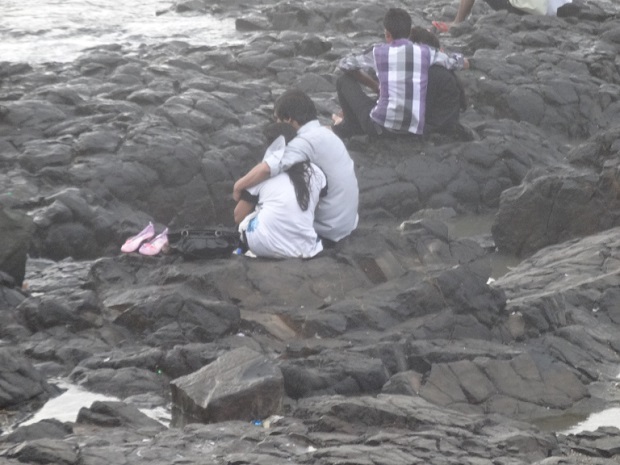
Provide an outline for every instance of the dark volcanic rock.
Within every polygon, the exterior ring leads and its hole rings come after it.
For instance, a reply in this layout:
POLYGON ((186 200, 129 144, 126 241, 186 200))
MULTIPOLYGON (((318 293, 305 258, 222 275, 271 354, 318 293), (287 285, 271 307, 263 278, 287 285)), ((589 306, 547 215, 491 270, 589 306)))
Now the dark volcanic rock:
MULTIPOLYGON (((156 229, 232 225, 232 183, 263 157, 263 127, 273 119, 273 103, 286 88, 299 87, 311 95, 324 125, 339 108, 335 93, 337 60, 380 40, 385 6, 376 2, 314 0, 300 4, 271 0, 256 2, 182 1, 161 14, 213 15, 234 20, 246 43, 216 47, 173 40, 150 45, 112 44, 87 50, 75 62, 39 64, 0 63, 0 203, 5 219, 5 247, 0 254, 0 387, 0 426, 7 431, 0 441, 1 463, 132 464, 210 463, 303 464, 551 464, 616 463, 618 432, 614 427, 569 436, 538 429, 620 403, 615 385, 620 357, 620 316, 618 220, 618 142, 620 134, 619 6, 607 0, 578 2, 581 9, 575 18, 524 16, 494 11, 484 2, 476 2, 470 19, 440 36, 444 49, 468 54, 472 68, 458 73, 470 101, 456 134, 371 140, 363 136, 347 140, 360 185, 360 226, 350 237, 311 260, 261 260, 242 256, 189 262, 172 254, 153 257, 119 253, 121 243, 152 220, 156 229), (75 423, 41 422, 11 430, 57 390, 45 379, 57 376, 120 400, 84 406, 75 423), (461 214, 496 215, 492 229, 466 238, 455 224, 461 214), (496 250, 529 257, 500 277, 496 250), (172 400, 173 428, 145 416, 145 408, 170 413, 172 400)), ((407 4, 415 25, 428 27, 432 20, 454 18, 455 0, 407 4)))
POLYGON ((14 443, 18 443, 46 438, 61 439, 73 433, 73 428, 69 424, 53 419, 46 419, 36 423, 19 427, 18 429, 2 438, 3 441, 14 443))
POLYGON ((0 270, 12 277, 17 285, 21 285, 24 278, 27 254, 29 249, 33 227, 31 219, 24 215, 16 211, 12 211, 8 209, 0 208, 0 235, 4 238, 2 248, 0 252, 0 270))
POLYGON ((121 402, 101 401, 96 401, 88 408, 82 408, 78 414, 76 421, 76 425, 95 425, 107 427, 121 426, 139 429, 148 429, 154 432, 166 429, 161 423, 140 412, 136 407, 121 402))
POLYGON ((502 193, 499 209, 492 231, 496 243, 500 250, 521 256, 527 256, 543 247, 577 237, 582 237, 617 226, 620 222, 620 211, 618 186, 619 180, 617 156, 619 148, 616 144, 618 129, 601 133, 572 150, 569 155, 572 164, 579 168, 555 169, 537 177, 535 171, 519 186, 508 189, 502 193))
POLYGON ((0 348, 0 378, 1 382, 0 395, 0 407, 4 409, 13 408, 29 403, 41 406, 45 401, 59 393, 58 389, 48 383, 45 379, 32 365, 28 359, 16 352, 5 348, 0 348))
POLYGON ((261 419, 280 412, 284 390, 284 385, 280 369, 261 354, 245 348, 239 348, 224 355, 197 372, 176 379, 171 382, 172 402, 172 425, 178 427, 194 422, 209 423, 234 419, 250 421, 254 419, 261 419))
POLYGON ((78 463, 79 457, 78 453, 79 449, 74 445, 72 445, 60 439, 50 439, 44 438, 24 442, 7 450, 4 455, 9 458, 15 458, 21 463, 34 463, 39 464, 52 463, 62 465, 73 465, 78 463))

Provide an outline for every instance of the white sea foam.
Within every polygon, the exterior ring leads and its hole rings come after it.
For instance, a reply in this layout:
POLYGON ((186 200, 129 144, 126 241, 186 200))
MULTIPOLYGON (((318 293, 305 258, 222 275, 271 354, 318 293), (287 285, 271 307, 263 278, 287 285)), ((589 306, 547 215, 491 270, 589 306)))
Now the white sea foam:
MULTIPOLYGON (((88 408, 96 401, 118 401, 119 399, 111 396, 90 392, 76 385, 64 381, 60 381, 56 383, 58 387, 62 389, 63 393, 56 397, 51 399, 28 420, 20 424, 20 426, 36 423, 45 419, 56 419, 62 422, 75 422, 81 408, 88 408)), ((162 407, 158 407, 153 409, 140 409, 141 412, 167 426, 169 425, 170 419, 170 411, 162 407)))
POLYGON ((611 426, 620 428, 620 407, 614 407, 592 414, 585 420, 562 432, 564 434, 576 434, 585 431, 594 431, 601 427, 611 426))

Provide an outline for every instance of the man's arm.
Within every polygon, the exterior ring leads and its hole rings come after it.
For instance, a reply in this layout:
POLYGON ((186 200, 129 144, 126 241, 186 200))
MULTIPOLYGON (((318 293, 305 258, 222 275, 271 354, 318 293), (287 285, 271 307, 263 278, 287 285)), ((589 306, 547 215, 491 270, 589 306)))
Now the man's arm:
POLYGON ((379 93, 379 82, 367 73, 363 71, 359 70, 353 70, 346 72, 348 74, 363 85, 369 88, 376 93, 379 93))
POLYGON ((350 71, 359 70, 376 70, 376 66, 374 58, 373 48, 370 48, 362 54, 358 55, 350 55, 346 56, 340 60, 338 66, 341 70, 346 72, 350 71))
POLYGON ((241 198, 241 192, 246 189, 254 186, 264 181, 270 177, 271 171, 269 165, 265 162, 261 162, 253 168, 244 176, 235 182, 233 190, 233 199, 238 202, 241 198))
POLYGON ((238 202, 234 210, 234 218, 235 224, 239 224, 248 215, 254 210, 255 206, 254 204, 246 200, 241 199, 238 202))
POLYGON ((433 54, 431 57, 431 64, 438 64, 450 70, 464 70, 469 69, 469 60, 459 53, 453 53, 447 54, 441 51, 435 51, 431 49, 433 54))

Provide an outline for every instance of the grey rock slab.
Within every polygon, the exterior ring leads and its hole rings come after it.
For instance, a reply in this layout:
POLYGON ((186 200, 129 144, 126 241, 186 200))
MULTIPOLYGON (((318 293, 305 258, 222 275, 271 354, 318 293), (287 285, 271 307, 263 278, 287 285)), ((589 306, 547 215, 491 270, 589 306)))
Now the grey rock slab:
POLYGON ((59 439, 44 439, 46 438, 27 441, 15 446, 3 453, 10 458, 15 458, 22 463, 34 463, 41 464, 52 463, 60 465, 77 465, 79 460, 78 449, 73 445, 59 439))
POLYGON ((16 408, 21 404, 29 403, 30 402, 41 405, 51 397, 55 396, 59 393, 58 389, 47 383, 41 373, 39 373, 27 358, 15 351, 0 346, 0 407, 4 409, 16 408))
POLYGON ((134 406, 123 402, 107 401, 94 401, 90 407, 80 409, 76 421, 76 425, 82 425, 90 424, 108 427, 117 426, 129 427, 139 430, 148 430, 154 433, 166 429, 164 425, 143 413, 134 406))
POLYGON ((172 425, 179 426, 194 422, 202 422, 207 423, 238 419, 249 421, 263 419, 280 412, 284 393, 284 384, 281 370, 270 360, 263 355, 247 348, 239 348, 223 355, 210 364, 193 373, 171 381, 172 403, 172 425))

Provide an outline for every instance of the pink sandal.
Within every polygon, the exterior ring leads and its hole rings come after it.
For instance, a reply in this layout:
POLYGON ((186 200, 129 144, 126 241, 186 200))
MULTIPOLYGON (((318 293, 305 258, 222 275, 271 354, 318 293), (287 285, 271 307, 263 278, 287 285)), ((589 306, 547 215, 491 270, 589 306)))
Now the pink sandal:
POLYGON ((152 238, 155 234, 154 227, 151 221, 148 225, 138 234, 127 239, 121 248, 121 251, 125 253, 130 253, 136 251, 144 241, 152 238))
POLYGON ((167 248, 169 242, 167 234, 168 232, 168 228, 166 228, 159 235, 149 242, 142 244, 139 249, 139 253, 143 255, 151 256, 156 255, 167 248))

